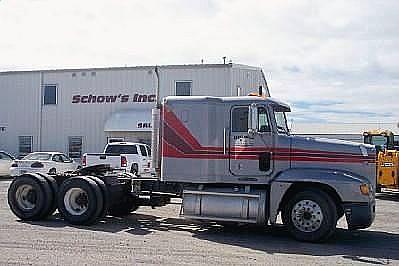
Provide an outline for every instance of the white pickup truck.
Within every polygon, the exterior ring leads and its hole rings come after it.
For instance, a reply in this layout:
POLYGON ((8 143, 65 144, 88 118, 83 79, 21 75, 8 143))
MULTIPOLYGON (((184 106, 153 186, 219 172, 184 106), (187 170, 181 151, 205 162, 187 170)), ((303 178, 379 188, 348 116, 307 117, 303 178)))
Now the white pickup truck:
POLYGON ((151 173, 151 151, 150 147, 146 144, 141 143, 123 142, 114 142, 106 145, 103 153, 86 153, 83 155, 82 162, 83 167, 104 164, 110 165, 112 168, 127 171, 139 176, 146 174, 146 175, 151 173))

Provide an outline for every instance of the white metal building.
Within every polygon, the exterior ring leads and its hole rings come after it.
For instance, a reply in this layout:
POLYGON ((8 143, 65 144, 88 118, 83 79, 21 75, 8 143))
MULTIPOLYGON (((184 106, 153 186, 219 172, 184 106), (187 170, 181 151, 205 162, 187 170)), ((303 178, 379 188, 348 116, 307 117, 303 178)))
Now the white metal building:
MULTIPOLYGON (((79 158, 83 152, 101 152, 106 142, 116 140, 150 142, 151 134, 151 109, 154 105, 157 81, 154 66, 141 66, 135 67, 26 71, 4 72, 0 73, 0 149, 16 155, 22 155, 32 151, 59 151, 67 153, 71 158, 79 158)), ((160 80, 160 97, 171 95, 198 95, 231 96, 244 95, 257 90, 259 86, 263 86, 269 95, 266 82, 261 68, 229 63, 231 64, 170 65, 158 67, 160 80)))

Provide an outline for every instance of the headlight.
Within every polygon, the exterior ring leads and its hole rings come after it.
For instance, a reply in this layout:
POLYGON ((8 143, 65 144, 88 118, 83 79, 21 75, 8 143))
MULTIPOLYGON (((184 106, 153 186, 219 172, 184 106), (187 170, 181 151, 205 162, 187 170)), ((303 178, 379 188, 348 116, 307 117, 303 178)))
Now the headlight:
POLYGON ((360 187, 360 192, 364 195, 368 196, 370 193, 370 188, 368 184, 361 184, 360 187))

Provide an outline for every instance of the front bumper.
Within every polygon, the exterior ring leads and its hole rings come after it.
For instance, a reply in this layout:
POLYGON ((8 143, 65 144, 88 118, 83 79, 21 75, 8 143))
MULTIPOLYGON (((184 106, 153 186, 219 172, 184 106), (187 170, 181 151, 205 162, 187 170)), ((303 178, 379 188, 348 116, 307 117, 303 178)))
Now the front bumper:
POLYGON ((373 222, 375 217, 375 200, 374 200, 367 203, 344 203, 343 205, 349 230, 362 229, 369 227, 373 222))

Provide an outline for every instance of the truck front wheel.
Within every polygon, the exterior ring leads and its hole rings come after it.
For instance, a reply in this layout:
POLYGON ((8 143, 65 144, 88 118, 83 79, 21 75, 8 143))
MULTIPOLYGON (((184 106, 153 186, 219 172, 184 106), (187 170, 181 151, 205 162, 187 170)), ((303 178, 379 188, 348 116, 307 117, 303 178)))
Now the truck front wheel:
POLYGON ((307 190, 295 194, 288 202, 283 210, 283 219, 286 223, 288 229, 294 238, 301 241, 314 242, 322 242, 327 240, 335 232, 337 220, 337 209, 334 202, 328 194, 319 190, 307 190))

